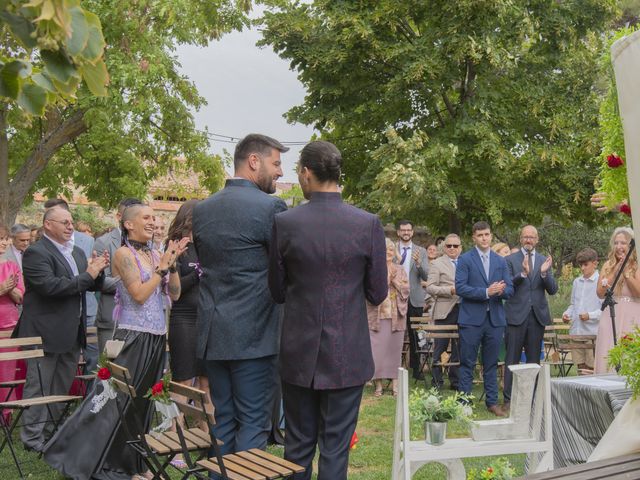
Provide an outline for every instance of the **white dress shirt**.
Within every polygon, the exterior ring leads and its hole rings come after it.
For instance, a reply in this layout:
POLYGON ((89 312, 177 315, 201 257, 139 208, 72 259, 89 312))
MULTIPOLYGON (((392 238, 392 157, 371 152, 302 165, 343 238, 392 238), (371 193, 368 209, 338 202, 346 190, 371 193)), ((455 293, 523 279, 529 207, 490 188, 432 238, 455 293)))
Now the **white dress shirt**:
POLYGON ((590 278, 586 278, 582 275, 574 280, 572 290, 571 299, 571 303, 564 313, 571 318, 571 322, 570 335, 597 335, 599 322, 602 311, 601 310, 602 300, 597 296, 596 291, 600 272, 596 271, 590 278), (589 320, 584 321, 579 318, 580 313, 588 313, 589 320))
POLYGON ((401 264, 406 274, 409 279, 409 274, 411 265, 412 257, 413 243, 409 242, 408 244, 404 244, 400 241, 398 244, 398 253, 401 260, 403 254, 404 248, 408 248, 405 260, 401 264))

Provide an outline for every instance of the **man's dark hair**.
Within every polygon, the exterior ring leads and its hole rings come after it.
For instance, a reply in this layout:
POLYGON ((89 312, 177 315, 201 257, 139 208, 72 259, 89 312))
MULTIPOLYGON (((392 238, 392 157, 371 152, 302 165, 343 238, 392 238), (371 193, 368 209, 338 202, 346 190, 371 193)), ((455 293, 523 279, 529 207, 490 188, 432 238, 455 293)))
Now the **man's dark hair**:
POLYGON ((396 229, 399 230, 401 226, 408 225, 410 225, 413 230, 414 227, 413 223, 409 220, 404 219, 399 221, 398 221, 396 225, 396 229))
POLYGON ((478 231, 483 230, 491 230, 491 228, 488 222, 484 221, 478 221, 473 224, 472 229, 472 234, 474 234, 478 231))
POLYGON ((249 134, 241 140, 236 146, 234 153, 234 168, 238 169, 249 156, 250 154, 255 153, 267 156, 271 154, 272 149, 276 149, 282 153, 286 152, 290 149, 275 139, 261 134, 249 134))
POLYGON ((44 204, 44 208, 47 210, 56 207, 62 208, 68 211, 70 210, 69 205, 64 199, 58 198, 54 198, 56 199, 48 199, 44 204))
POLYGON ((29 233, 31 232, 31 228, 26 225, 20 223, 16 223, 18 224, 15 224, 11 227, 10 232, 11 237, 15 237, 17 234, 22 233, 28 232, 29 233))
POLYGON ((340 181, 342 157, 340 152, 335 145, 326 141, 314 141, 307 144, 301 152, 299 161, 300 167, 306 167, 311 171, 320 183, 333 182, 337 183, 340 181))
POLYGON ((142 204, 143 202, 137 198, 132 197, 128 197, 120 201, 118 205, 118 212, 122 215, 123 211, 128 207, 132 205, 142 204))
POLYGON ((577 253, 576 258, 576 264, 580 265, 594 261, 598 261, 598 253, 594 249, 590 248, 584 248, 577 253))

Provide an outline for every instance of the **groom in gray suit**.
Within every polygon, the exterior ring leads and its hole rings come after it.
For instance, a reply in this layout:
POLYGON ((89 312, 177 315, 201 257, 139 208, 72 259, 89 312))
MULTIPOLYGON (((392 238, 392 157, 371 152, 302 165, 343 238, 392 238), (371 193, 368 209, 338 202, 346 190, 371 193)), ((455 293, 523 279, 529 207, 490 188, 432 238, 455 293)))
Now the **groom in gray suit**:
POLYGON ((410 318, 422 316, 425 304, 425 291, 422 286, 421 282, 428 280, 428 258, 426 250, 422 247, 414 244, 412 240, 414 233, 413 225, 411 221, 407 220, 401 220, 397 226, 399 264, 402 265, 409 279, 410 287, 410 293, 407 314, 407 328, 410 344, 410 367, 413 371, 413 377, 416 379, 424 379, 424 375, 420 370, 420 359, 417 352, 418 348, 418 341, 416 331, 411 328, 410 318))
MULTIPOLYGON (((514 295, 505 302, 505 311, 507 323, 506 338, 506 366, 519 364, 522 351, 524 349, 527 363, 540 363, 541 348, 545 327, 552 322, 546 294, 553 295, 557 292, 558 286, 552 271, 552 258, 543 255, 536 251, 539 237, 536 227, 529 225, 523 228, 520 235, 521 249, 506 258, 514 286, 514 295)), ((512 375, 510 369, 505 368, 504 398, 505 410, 509 409, 512 383, 512 375)))
POLYGON ((220 447, 223 454, 255 448, 265 449, 270 428, 274 394, 277 384, 277 356, 279 349, 281 311, 271 298, 267 282, 269 262, 268 256, 274 215, 288 209, 281 199, 268 195, 275 192, 276 182, 282 175, 280 153, 289 150, 275 139, 260 134, 250 134, 237 144, 234 154, 234 177, 226 181, 225 188, 197 204, 193 213, 193 239, 203 273, 200 284, 197 357, 204 360, 209 378, 212 399, 216 410, 216 425, 212 428, 216 437, 225 443, 220 447))

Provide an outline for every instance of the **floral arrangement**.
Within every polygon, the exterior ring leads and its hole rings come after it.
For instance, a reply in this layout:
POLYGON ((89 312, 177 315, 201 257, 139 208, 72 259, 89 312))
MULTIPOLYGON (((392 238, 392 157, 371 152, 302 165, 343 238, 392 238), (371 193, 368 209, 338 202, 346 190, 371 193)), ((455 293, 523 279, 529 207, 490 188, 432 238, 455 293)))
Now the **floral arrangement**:
POLYGON ((453 395, 443 398, 441 394, 435 387, 427 391, 420 389, 415 391, 410 395, 409 406, 410 414, 413 419, 422 422, 440 422, 457 421, 463 423, 469 423, 473 416, 473 412, 470 403, 474 396, 472 396, 457 392, 453 395))
POLYGON ((626 377, 628 387, 632 390, 634 399, 640 395, 640 328, 636 327, 633 333, 622 336, 616 346, 611 349, 608 354, 608 362, 610 366, 617 368, 620 375, 626 377))
POLYGON ((162 403, 166 405, 173 403, 170 397, 169 387, 171 380, 171 374, 167 373, 147 391, 145 397, 153 401, 162 403))
POLYGON ((515 474, 515 471, 509 462, 507 458, 499 458, 493 462, 486 468, 481 470, 473 469, 470 470, 467 476, 467 480, 511 480, 515 474))
POLYGON ((93 406, 90 411, 93 413, 99 413, 109 400, 116 398, 117 394, 112 385, 112 375, 110 370, 108 367, 108 360, 105 354, 103 352, 99 357, 97 365, 96 376, 101 383, 102 388, 102 392, 96 395, 91 399, 93 406))
POLYGON ((179 416, 179 411, 176 405, 171 398, 170 393, 171 374, 167 373, 147 391, 145 397, 153 401, 156 409, 163 419, 160 424, 152 430, 152 433, 164 432, 172 426, 173 419, 179 416))

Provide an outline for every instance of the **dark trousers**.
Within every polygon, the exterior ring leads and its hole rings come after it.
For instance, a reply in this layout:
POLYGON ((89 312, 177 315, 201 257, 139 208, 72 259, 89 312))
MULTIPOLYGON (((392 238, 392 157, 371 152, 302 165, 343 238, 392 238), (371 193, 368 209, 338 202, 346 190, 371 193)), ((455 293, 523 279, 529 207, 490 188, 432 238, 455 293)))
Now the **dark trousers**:
MULTIPOLYGON (((45 353, 44 357, 27 360, 27 369, 26 380, 23 392, 23 398, 28 399, 46 395, 67 395, 76 375, 80 349, 78 344, 73 351, 61 354, 45 353), (40 367, 40 376, 38 370, 38 363, 40 367)), ((22 425, 20 435, 22 442, 28 447, 41 450, 48 438, 53 432, 53 425, 50 420, 58 421, 66 406, 63 402, 47 406, 34 406, 25 410, 21 419, 22 425), (53 419, 49 415, 50 411, 53 419)))
POLYGON ((492 406, 498 403, 497 367, 499 350, 503 340, 504 332, 504 327, 495 327, 491 325, 488 311, 481 326, 459 325, 460 361, 458 390, 469 395, 472 391, 473 374, 478 356, 478 347, 482 344, 483 379, 487 406, 492 406))
POLYGON ((214 435, 225 443, 219 448, 222 454, 233 453, 254 448, 265 449, 270 431, 273 402, 277 379, 277 355, 257 359, 224 361, 205 361, 209 381, 211 396, 215 409, 216 424, 212 427, 214 435))
MULTIPOLYGON (((449 362, 459 362, 459 342, 455 339, 436 339, 434 345, 432 372, 432 384, 439 388, 443 386, 442 369, 440 365, 442 353, 446 352, 450 341, 451 343, 451 354, 449 362)), ((436 320, 434 325, 457 325, 459 306, 457 303, 444 320, 436 320)), ((450 366, 448 369, 448 377, 452 388, 457 388, 458 384, 458 366, 450 366)))
MULTIPOLYGON (((505 362, 506 366, 519 364, 521 359, 521 354, 524 347, 526 359, 526 363, 540 363, 541 348, 541 344, 543 340, 545 327, 537 321, 532 309, 522 325, 508 325, 506 332, 506 351, 505 362)), ((505 368, 505 377, 503 397, 505 402, 510 402, 512 385, 512 372, 507 368, 505 368)))
POLYGON ((363 386, 358 386, 333 390, 316 390, 282 382, 285 418, 285 458, 306 468, 305 472, 288 477, 294 480, 310 480, 312 476, 312 466, 317 444, 320 452, 318 464, 318 480, 346 480, 347 476, 350 442, 356 427, 363 386))
POLYGON ((406 320, 407 322, 407 329, 409 341, 409 366, 413 371, 413 376, 415 377, 419 376, 420 358, 419 354, 417 353, 418 347, 418 342, 417 331, 411 328, 411 324, 410 317, 420 317, 423 313, 423 307, 414 307, 409 301, 406 320))

